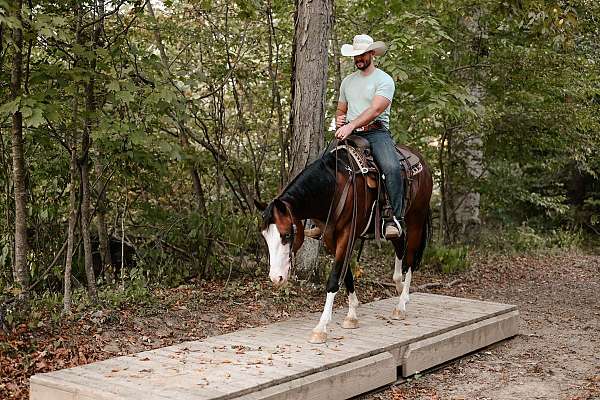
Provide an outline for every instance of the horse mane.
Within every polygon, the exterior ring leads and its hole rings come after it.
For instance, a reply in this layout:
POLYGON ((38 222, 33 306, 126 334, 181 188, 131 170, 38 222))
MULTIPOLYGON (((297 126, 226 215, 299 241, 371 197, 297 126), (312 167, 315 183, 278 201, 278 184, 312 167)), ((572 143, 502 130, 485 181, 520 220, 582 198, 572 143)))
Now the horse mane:
POLYGON ((342 162, 348 164, 348 159, 344 152, 338 152, 337 159, 335 154, 327 152, 319 158, 311 163, 294 178, 288 184, 280 193, 275 200, 268 204, 267 208, 263 212, 262 229, 264 229, 272 222, 273 210, 276 200, 284 201, 291 205, 296 217, 306 218, 315 217, 315 212, 323 211, 327 212, 331 200, 335 192, 336 184, 336 163, 338 163, 337 170, 341 170, 343 166, 342 162))

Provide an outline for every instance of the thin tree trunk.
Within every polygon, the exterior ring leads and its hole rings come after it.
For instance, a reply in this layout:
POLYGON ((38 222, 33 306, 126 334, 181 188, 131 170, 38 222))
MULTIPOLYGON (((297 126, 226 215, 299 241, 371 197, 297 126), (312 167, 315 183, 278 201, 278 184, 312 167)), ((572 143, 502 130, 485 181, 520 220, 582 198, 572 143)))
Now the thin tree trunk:
POLYGON ((269 26, 269 39, 268 43, 269 53, 269 63, 268 68, 271 81, 272 97, 271 117, 274 109, 277 114, 277 123, 280 152, 280 163, 279 167, 280 183, 282 188, 287 180, 286 156, 287 150, 287 141, 283 124, 283 112, 281 102, 279 87, 277 79, 279 50, 276 39, 275 27, 273 22, 272 7, 271 1, 269 0, 266 12, 269 26), (273 51, 275 43, 275 52, 273 51))
MULTIPOLYGON (((80 163, 82 193, 81 210, 81 233, 83 241, 84 255, 84 262, 89 296, 93 301, 97 301, 97 291, 95 277, 93 267, 93 262, 90 232, 91 214, 91 198, 89 178, 90 157, 89 152, 91 145, 92 119, 96 109, 94 92, 96 59, 95 56, 90 60, 89 69, 91 75, 88 82, 85 86, 85 104, 86 112, 81 144, 82 152, 80 163)), ((92 42, 92 53, 97 46, 101 29, 99 21, 94 28, 92 42)), ((96 8, 93 17, 95 19, 99 15, 98 8, 96 8)))
MULTIPOLYGON (((323 147, 328 57, 328 45, 332 20, 332 5, 330 0, 296 0, 295 26, 293 63, 294 67, 294 74, 292 88, 291 130, 292 151, 290 180, 298 175, 308 164, 316 159, 323 147)), ((318 279, 317 264, 318 241, 307 238, 297 257, 297 264, 300 277, 306 279, 318 279)))
MULTIPOLYGON (((79 85, 76 85, 73 97, 72 122, 71 134, 68 138, 68 143, 70 155, 69 169, 70 173, 69 214, 67 233, 67 248, 65 256, 64 286, 63 303, 63 312, 70 315, 72 306, 72 264, 74 248, 75 232, 77 221, 78 206, 77 201, 77 193, 80 187, 78 183, 78 157, 77 153, 78 149, 79 113, 79 85)), ((81 21, 80 6, 76 6, 75 11, 76 26, 75 30, 76 34, 75 42, 80 45, 81 41, 80 31, 81 21)), ((71 68, 77 68, 79 61, 77 55, 71 68)))
MULTIPOLYGON (((28 248, 27 237, 27 202, 25 176, 25 163, 23 145, 22 114, 19 110, 12 115, 12 143, 13 177, 15 204, 15 252, 13 270, 15 279, 22 291, 20 297, 24 299, 28 298, 29 282, 29 274, 26 257, 28 248)), ((13 38, 14 48, 13 65, 11 79, 11 94, 13 100, 22 94, 23 33, 21 26, 13 28, 13 38)), ((22 0, 16 0, 14 5, 15 9, 15 18, 22 24, 22 0)))
MULTIPOLYGON (((96 211, 97 221, 97 229, 102 266, 102 270, 108 267, 112 268, 112 258, 109 249, 109 242, 107 225, 106 220, 106 186, 109 181, 105 181, 98 191, 98 203, 96 211)), ((95 168, 96 174, 99 178, 102 174, 102 169, 99 163, 95 163, 95 168)))
MULTIPOLYGON (((157 20, 152 7, 151 1, 147 1, 146 6, 151 22, 155 40, 160 56, 163 69, 166 77, 171 78, 171 74, 169 68, 169 61, 162 40, 157 20)), ((206 202, 204 192, 200 176, 195 166, 189 165, 188 169, 192 179, 197 200, 198 211, 203 215, 207 215, 206 202)), ((189 151, 191 150, 186 129, 185 123, 175 112, 173 117, 176 121, 179 129, 180 142, 184 151, 189 151)))
POLYGON ((71 306, 72 302, 71 297, 72 291, 71 287, 72 271, 72 261, 75 236, 75 231, 77 219, 77 201, 76 197, 78 185, 77 174, 78 176, 76 131, 77 123, 77 97, 75 94, 73 120, 73 136, 70 141, 70 147, 71 151, 70 160, 70 177, 69 212, 67 239, 67 249, 65 257, 64 286, 63 307, 64 313, 71 314, 71 306))
MULTIPOLYGON (((453 221, 456 227, 453 231, 457 234, 456 239, 466 242, 476 242, 479 238, 481 224, 480 213, 480 200, 481 196, 477 188, 477 182, 482 176, 484 171, 483 160, 483 142, 481 134, 484 109, 483 102, 487 92, 482 84, 485 80, 484 72, 479 69, 467 69, 457 73, 466 84, 470 94, 475 100, 473 107, 477 113, 477 118, 471 123, 466 125, 462 131, 457 133, 460 146, 455 148, 456 157, 465 164, 458 166, 458 173, 454 175, 458 184, 453 185, 456 190, 451 198, 453 209, 453 221)), ((480 62, 479 57, 488 53, 484 48, 485 27, 481 25, 482 9, 478 6, 474 6, 470 16, 461 21, 467 32, 467 39, 472 44, 466 56, 473 65, 480 62)))

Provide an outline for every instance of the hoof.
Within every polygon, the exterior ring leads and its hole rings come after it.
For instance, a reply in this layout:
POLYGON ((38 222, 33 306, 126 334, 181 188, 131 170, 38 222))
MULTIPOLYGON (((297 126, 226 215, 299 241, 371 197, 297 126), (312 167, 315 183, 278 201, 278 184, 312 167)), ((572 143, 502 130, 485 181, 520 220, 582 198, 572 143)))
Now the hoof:
POLYGON ((355 329, 359 327, 358 319, 352 318, 345 318, 342 324, 342 327, 346 329, 355 329))
POLYGON ((312 332, 312 333, 309 339, 309 342, 315 344, 321 344, 326 342, 327 337, 327 333, 325 332, 312 332))
POLYGON ((404 320, 406 317, 406 312, 404 311, 402 311, 396 308, 394 308, 392 312, 392 314, 391 318, 395 320, 404 320))

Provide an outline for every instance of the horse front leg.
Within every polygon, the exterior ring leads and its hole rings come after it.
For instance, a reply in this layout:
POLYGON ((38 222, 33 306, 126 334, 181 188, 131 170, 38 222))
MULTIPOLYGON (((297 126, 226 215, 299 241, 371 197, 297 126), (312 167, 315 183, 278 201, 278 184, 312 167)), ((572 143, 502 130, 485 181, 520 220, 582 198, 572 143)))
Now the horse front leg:
POLYGON ((349 266, 344 280, 344 281, 348 295, 348 313, 346 317, 343 322, 342 327, 346 329, 355 329, 359 327, 358 320, 356 310, 360 304, 356 295, 355 290, 353 278, 352 271, 349 266))
POLYGON ((403 277, 402 266, 402 261, 396 257, 395 262, 395 268, 394 272, 393 279, 396 285, 397 292, 400 296, 398 305, 393 309, 392 314, 392 319, 396 319, 398 320, 406 318, 406 305, 410 300, 409 296, 409 292, 412 274, 411 273, 411 267, 403 277))
POLYGON ((339 278, 344 258, 347 242, 348 244, 348 235, 346 234, 337 240, 335 247, 336 251, 335 256, 335 262, 328 279, 327 286, 327 295, 325 305, 319 322, 313 330, 309 340, 310 343, 325 343, 327 338, 327 325, 331 320, 334 300, 335 296, 339 290, 339 278))

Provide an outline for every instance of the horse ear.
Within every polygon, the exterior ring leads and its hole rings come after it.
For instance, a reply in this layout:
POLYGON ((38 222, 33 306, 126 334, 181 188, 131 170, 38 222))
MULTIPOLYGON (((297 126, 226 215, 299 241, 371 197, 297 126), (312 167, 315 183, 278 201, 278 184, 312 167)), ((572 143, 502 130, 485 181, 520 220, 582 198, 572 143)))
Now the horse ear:
POLYGON ((254 204, 257 209, 262 212, 263 211, 267 208, 267 204, 256 199, 253 199, 254 204))
POLYGON ((276 198, 273 202, 273 203, 275 207, 280 213, 284 215, 288 213, 288 211, 286 205, 281 200, 277 199, 276 198))

